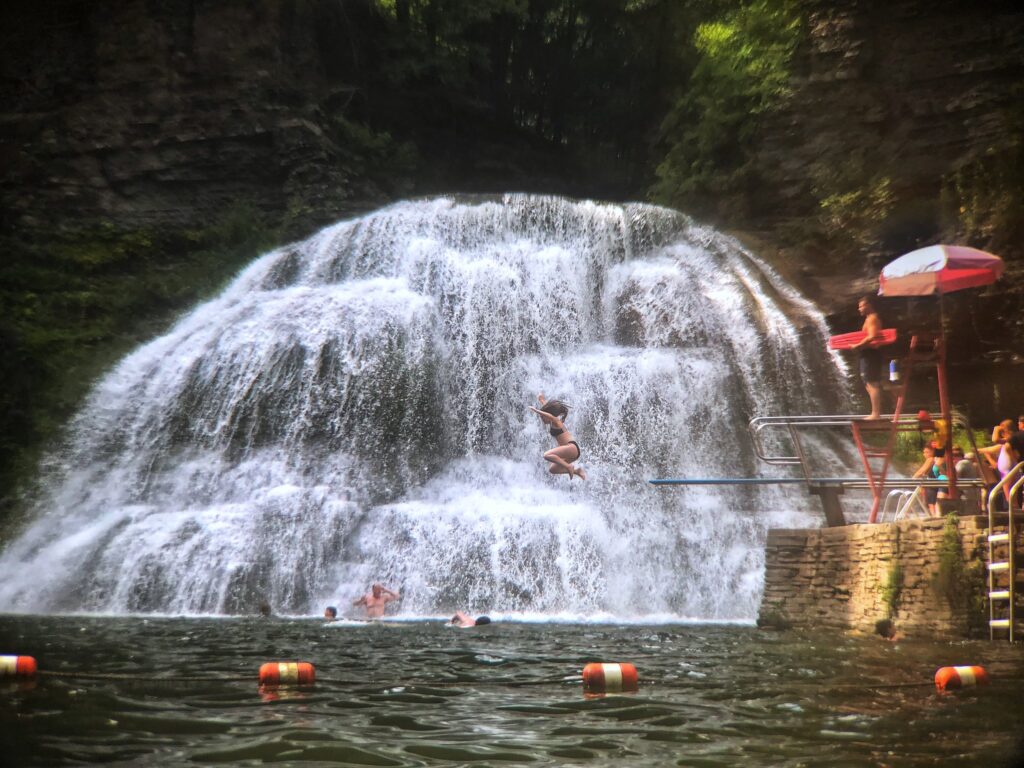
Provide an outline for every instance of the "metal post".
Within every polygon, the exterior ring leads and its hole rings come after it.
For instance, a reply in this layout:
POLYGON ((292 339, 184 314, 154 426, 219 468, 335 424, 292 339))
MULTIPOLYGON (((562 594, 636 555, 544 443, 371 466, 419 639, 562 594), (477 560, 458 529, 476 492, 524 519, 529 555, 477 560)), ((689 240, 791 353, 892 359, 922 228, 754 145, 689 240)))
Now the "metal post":
POLYGON ((816 495, 820 498, 828 527, 840 527, 847 525, 839 497, 844 491, 842 485, 820 484, 809 485, 810 493, 816 495))
POLYGON ((936 350, 937 382, 940 406, 942 417, 947 428, 944 446, 948 484, 948 495, 951 500, 959 499, 955 464, 952 460, 952 448, 953 426, 951 416, 951 409, 948 396, 948 389, 946 373, 946 353, 944 319, 943 296, 940 293, 940 325, 938 337, 936 341, 936 350))

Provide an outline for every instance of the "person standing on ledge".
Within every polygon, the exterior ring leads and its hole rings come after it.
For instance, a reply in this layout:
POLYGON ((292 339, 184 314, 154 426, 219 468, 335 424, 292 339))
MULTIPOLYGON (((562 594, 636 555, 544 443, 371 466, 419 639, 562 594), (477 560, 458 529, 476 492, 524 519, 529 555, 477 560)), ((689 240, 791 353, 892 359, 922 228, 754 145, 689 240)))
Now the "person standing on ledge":
POLYGON ((364 606, 367 618, 379 618, 384 615, 385 607, 389 602, 400 600, 400 595, 378 583, 374 583, 371 588, 371 592, 364 595, 353 602, 353 606, 364 606))
POLYGON ((858 309, 864 320, 862 331, 866 337, 850 348, 860 352, 860 373, 865 385, 871 405, 871 412, 867 419, 876 420, 881 418, 882 390, 882 353, 871 344, 879 337, 883 328, 882 323, 870 297, 865 296, 858 302, 858 309))

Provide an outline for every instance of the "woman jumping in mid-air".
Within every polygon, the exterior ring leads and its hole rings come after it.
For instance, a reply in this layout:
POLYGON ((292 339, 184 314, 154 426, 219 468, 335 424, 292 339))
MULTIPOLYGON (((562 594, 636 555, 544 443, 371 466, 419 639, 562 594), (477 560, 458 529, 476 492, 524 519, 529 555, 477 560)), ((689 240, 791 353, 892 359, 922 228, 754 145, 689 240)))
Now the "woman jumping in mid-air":
POLYGON ((546 461, 550 462, 549 472, 553 474, 568 474, 570 481, 575 475, 586 481, 586 472, 580 467, 574 467, 572 463, 578 461, 581 455, 578 443, 574 440, 572 435, 565 427, 562 420, 567 416, 569 409, 566 404, 558 400, 546 401, 543 392, 537 396, 542 408, 528 407, 537 414, 549 425, 549 433, 556 439, 557 447, 546 452, 543 456, 546 461))

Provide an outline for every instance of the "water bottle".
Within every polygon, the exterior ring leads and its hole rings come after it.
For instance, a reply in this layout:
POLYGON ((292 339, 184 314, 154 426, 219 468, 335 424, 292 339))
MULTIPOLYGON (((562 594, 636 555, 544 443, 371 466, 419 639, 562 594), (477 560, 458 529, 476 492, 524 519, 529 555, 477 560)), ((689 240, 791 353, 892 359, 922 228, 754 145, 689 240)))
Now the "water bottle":
POLYGON ((898 382, 900 377, 899 374, 898 361, 894 359, 890 361, 889 368, 889 378, 890 382, 898 382))

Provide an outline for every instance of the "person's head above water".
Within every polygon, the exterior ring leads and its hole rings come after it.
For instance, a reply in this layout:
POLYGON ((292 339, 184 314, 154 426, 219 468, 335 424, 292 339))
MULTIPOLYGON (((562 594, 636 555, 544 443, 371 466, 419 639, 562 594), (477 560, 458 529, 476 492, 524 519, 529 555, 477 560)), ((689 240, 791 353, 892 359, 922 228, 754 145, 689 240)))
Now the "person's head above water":
POLYGON ((548 400, 543 404, 539 410, 554 416, 560 419, 564 419, 568 414, 569 410, 569 406, 561 400, 548 400))
POLYGON ((887 639, 895 635, 895 628, 893 622, 889 619, 880 619, 875 624, 875 632, 882 637, 887 639))
POLYGON ((335 606, 326 606, 324 613, 325 618, 332 619, 337 619, 337 610, 335 606))
POLYGON ((487 616, 479 616, 475 621, 475 625, 478 626, 486 625, 491 623, 491 619, 487 616))

